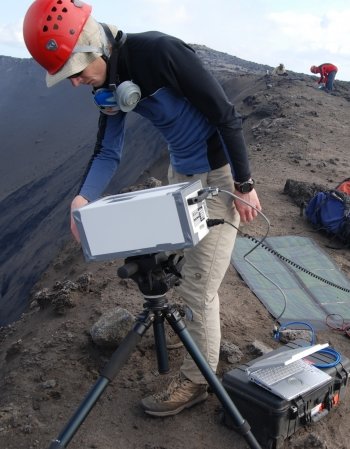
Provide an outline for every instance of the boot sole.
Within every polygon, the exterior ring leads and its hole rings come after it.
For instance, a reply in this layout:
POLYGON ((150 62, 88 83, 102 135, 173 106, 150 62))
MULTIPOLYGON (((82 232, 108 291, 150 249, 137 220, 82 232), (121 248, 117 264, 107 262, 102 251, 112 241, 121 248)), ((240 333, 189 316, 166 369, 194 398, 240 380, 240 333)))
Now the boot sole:
POLYGON ((184 410, 184 409, 189 408, 207 399, 208 395, 208 391, 199 396, 195 399, 177 408, 177 409, 165 411, 161 411, 143 410, 148 414, 154 416, 161 417, 172 416, 177 414, 184 410))

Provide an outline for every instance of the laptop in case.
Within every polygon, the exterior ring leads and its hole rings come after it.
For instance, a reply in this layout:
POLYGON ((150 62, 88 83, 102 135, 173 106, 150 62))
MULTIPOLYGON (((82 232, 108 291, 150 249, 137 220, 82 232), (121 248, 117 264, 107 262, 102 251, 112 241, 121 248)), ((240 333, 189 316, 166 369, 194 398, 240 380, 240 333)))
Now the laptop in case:
POLYGON ((320 369, 314 366, 303 358, 329 346, 328 343, 292 349, 294 350, 283 351, 264 358, 254 363, 246 369, 247 375, 251 381, 274 394, 285 399, 290 400, 310 390, 314 389, 331 381, 332 377, 320 369))

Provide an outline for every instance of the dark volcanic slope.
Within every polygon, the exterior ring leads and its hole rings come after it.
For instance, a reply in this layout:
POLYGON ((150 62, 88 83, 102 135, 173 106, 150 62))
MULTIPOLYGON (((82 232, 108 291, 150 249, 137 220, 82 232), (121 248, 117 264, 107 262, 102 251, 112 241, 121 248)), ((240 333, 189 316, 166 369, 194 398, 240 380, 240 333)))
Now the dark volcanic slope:
MULTIPOLYGON (((24 60, 0 56, 0 77, 4 93, 0 98, 0 130, 1 152, 0 177, 0 248, 0 326, 17 319, 27 306, 30 290, 32 286, 55 255, 61 243, 70 237, 68 218, 69 203, 75 192, 93 149, 97 128, 98 113, 85 87, 74 89, 66 82, 47 90, 44 79, 44 71, 31 59, 24 60)), ((133 182, 161 156, 164 146, 156 130, 135 114, 131 114, 128 120, 124 157, 121 169, 107 191, 114 193, 133 182), (136 165, 133 155, 136 151, 138 156, 136 165)))
POLYGON ((76 188, 77 179, 83 174, 80 166, 81 154, 86 148, 82 148, 77 154, 61 165, 36 181, 31 182, 18 189, 1 202, 0 233, 0 245, 2 249, 0 256, 0 263, 2 275, 1 284, 1 323, 10 322, 18 317, 21 312, 26 308, 26 302, 22 300, 27 297, 31 288, 56 252, 62 242, 63 237, 67 235, 69 202, 76 188))

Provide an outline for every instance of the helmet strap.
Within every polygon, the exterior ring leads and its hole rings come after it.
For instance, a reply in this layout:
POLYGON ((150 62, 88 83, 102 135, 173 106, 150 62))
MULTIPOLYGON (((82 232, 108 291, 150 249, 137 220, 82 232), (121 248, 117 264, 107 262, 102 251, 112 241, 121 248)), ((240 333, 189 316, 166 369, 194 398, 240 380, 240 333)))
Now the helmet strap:
POLYGON ((111 55, 108 62, 109 82, 109 87, 116 91, 117 84, 120 84, 120 80, 119 75, 117 71, 118 63, 118 52, 121 47, 125 42, 127 38, 127 34, 119 30, 116 36, 114 37, 111 31, 108 26, 104 23, 99 23, 103 28, 107 38, 112 46, 112 50, 111 55))
POLYGON ((122 111, 127 112, 133 109, 139 101, 141 97, 141 92, 139 87, 131 81, 125 81, 121 83, 118 71, 118 63, 119 49, 123 46, 128 36, 119 29, 118 34, 114 37, 111 31, 106 24, 102 23, 100 25, 102 26, 109 41, 112 46, 112 51, 107 63, 108 77, 109 87, 114 93, 117 103, 122 111))

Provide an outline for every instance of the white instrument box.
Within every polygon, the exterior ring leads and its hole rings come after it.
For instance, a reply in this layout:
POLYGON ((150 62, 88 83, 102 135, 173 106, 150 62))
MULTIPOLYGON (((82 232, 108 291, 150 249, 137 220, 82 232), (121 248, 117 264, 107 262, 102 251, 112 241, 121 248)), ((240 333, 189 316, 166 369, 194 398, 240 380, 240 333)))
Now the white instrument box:
POLYGON ((192 183, 182 183, 131 192, 104 197, 74 211, 73 216, 78 229, 84 254, 86 260, 104 260, 169 251, 195 246, 209 231, 207 225, 208 214, 205 199, 198 198, 198 192, 203 188, 200 180, 192 183))

